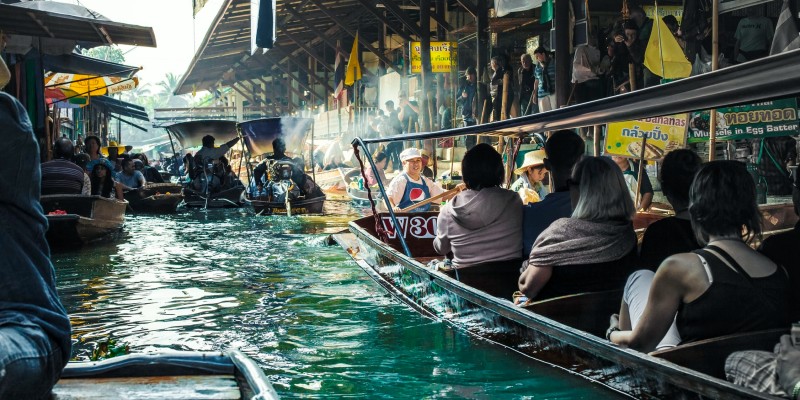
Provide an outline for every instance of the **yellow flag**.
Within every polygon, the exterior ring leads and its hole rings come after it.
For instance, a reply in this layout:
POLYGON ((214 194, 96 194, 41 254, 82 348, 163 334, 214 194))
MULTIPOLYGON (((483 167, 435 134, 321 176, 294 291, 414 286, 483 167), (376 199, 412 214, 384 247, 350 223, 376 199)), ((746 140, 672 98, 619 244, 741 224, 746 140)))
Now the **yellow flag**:
POLYGON ((654 74, 666 79, 671 79, 684 78, 690 75, 692 66, 685 56, 682 49, 666 25, 658 16, 654 22, 654 29, 651 34, 645 51, 644 64, 654 74))
POLYGON ((361 69, 358 60, 358 32, 357 32, 353 43, 345 73, 345 85, 349 86, 353 85, 356 81, 361 79, 362 77, 361 69))

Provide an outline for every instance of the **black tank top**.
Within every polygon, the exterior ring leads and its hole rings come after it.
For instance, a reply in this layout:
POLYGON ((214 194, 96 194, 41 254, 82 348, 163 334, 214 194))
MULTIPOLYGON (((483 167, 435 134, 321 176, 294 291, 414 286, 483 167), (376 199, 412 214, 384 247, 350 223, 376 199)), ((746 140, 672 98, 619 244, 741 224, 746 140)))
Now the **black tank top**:
MULTIPOLYGON (((676 325, 681 337, 682 342, 688 342, 737 333, 777 328, 785 328, 788 324, 787 305, 790 286, 784 270, 780 267, 772 274, 766 277, 754 278, 742 275, 746 272, 739 267, 741 274, 734 271, 715 255, 703 249, 693 252, 706 259, 713 281, 709 287, 700 297, 689 303, 681 303, 676 318, 676 325)), ((720 254, 724 253, 720 248, 710 246, 720 254)))

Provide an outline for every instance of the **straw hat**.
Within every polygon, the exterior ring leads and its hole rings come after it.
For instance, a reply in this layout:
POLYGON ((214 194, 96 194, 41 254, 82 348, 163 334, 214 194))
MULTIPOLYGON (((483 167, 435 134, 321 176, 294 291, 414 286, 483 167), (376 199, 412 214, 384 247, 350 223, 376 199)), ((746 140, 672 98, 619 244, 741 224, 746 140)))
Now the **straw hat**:
POLYGON ((544 164, 544 158, 546 158, 546 154, 544 149, 531 151, 526 153, 524 157, 523 164, 518 168, 514 170, 514 173, 518 175, 522 175, 527 168, 539 166, 544 164))
POLYGON ((109 141, 108 146, 101 147, 101 153, 107 156, 109 154, 107 149, 116 147, 117 149, 117 153, 120 154, 124 153, 125 151, 129 151, 133 148, 131 147, 133 146, 127 145, 128 146, 120 145, 115 141, 109 141))
POLYGON ((417 158, 421 158, 421 154, 419 150, 415 148, 410 148, 403 150, 399 155, 400 161, 406 161, 417 158))

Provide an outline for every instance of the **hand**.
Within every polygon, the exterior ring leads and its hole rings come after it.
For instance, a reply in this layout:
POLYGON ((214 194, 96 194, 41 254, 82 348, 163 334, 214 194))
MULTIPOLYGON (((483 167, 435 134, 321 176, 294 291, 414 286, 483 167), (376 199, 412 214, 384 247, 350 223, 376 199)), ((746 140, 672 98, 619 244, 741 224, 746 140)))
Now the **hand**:
POLYGON ((783 335, 780 339, 780 343, 776 346, 777 360, 778 383, 787 393, 791 395, 793 388, 800 380, 800 349, 795 348, 792 344, 791 339, 789 335, 783 335))
POLYGON ((468 94, 466 92, 462 92, 462 96, 461 97, 465 99, 468 98, 468 94))
POLYGON ((620 330, 619 327, 619 315, 617 314, 612 314, 610 318, 610 325, 606 332, 606 339, 612 342, 611 337, 612 333, 620 330))
POLYGON ((459 192, 467 189, 466 184, 462 182, 457 185, 456 185, 455 189, 458 189, 459 192))
POLYGON ((625 37, 623 35, 619 35, 619 34, 614 36, 614 42, 619 43, 621 43, 625 41, 625 37))
POLYGON ((392 209, 394 213, 399 213, 401 210, 402 209, 398 206, 394 206, 392 209))

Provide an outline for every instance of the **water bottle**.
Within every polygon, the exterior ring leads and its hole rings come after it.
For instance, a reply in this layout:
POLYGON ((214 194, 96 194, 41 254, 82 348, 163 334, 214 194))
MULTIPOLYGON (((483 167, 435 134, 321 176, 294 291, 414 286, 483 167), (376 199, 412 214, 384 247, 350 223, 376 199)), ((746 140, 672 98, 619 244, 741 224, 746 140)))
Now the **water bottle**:
POLYGON ((359 177, 358 180, 358 184, 359 190, 365 190, 364 185, 364 181, 363 177, 359 177))

